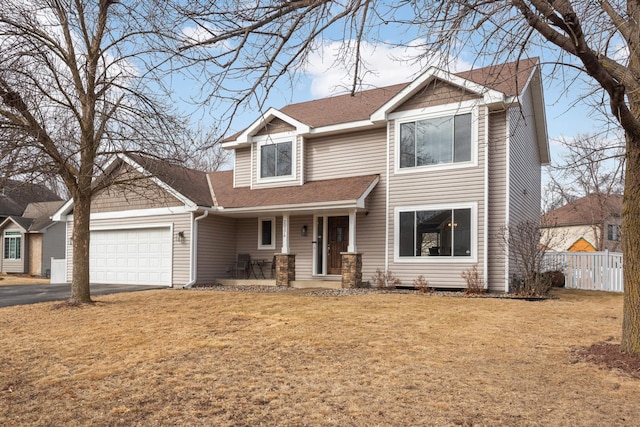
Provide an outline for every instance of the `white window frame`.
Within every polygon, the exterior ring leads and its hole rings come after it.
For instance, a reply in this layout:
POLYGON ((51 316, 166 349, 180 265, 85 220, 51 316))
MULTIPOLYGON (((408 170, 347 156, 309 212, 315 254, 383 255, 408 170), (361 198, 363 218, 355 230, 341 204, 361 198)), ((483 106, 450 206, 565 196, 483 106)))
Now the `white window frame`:
POLYGON ((258 250, 275 250, 276 246, 276 221, 275 217, 259 217, 258 220, 258 250), (263 245, 262 238, 262 227, 265 221, 271 221, 271 245, 263 245))
POLYGON ((457 264, 474 263, 478 262, 478 206, 477 202, 464 202, 460 203, 454 203, 423 205, 401 206, 394 208, 394 262, 399 263, 426 263, 430 264, 437 263, 453 263, 457 264), (400 241, 400 222, 399 217, 401 212, 431 211, 436 210, 454 210, 457 209, 471 209, 471 231, 470 240, 471 252, 470 256, 445 256, 403 257, 399 257, 400 241))
POLYGON ((478 101, 472 100, 458 103, 400 112, 389 114, 389 120, 395 120, 394 126, 394 173, 399 174, 414 173, 419 172, 441 170, 475 167, 478 165, 478 144, 479 124, 478 101), (471 161, 444 163, 401 168, 400 165, 400 125, 406 123, 415 122, 421 120, 455 116, 456 115, 471 114, 471 161))
POLYGON ((295 180, 296 176, 297 152, 297 136, 294 131, 280 134, 254 137, 256 144, 257 153, 256 154, 256 182, 261 183, 275 182, 290 181, 295 180), (262 177, 261 163, 262 146, 282 143, 291 142, 292 146, 292 156, 291 175, 276 176, 270 177, 262 177))
POLYGON ((14 230, 4 231, 2 243, 3 259, 8 260, 22 260, 23 251, 22 249, 23 233, 14 230), (19 252, 20 256, 12 258, 13 257, 5 257, 6 253, 5 252, 6 239, 16 239, 18 244, 16 247, 16 253, 19 252))

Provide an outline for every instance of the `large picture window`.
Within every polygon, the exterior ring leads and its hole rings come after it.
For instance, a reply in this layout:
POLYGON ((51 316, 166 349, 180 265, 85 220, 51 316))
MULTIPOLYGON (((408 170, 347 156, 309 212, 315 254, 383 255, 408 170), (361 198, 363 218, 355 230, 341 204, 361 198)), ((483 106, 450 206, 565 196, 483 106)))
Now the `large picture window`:
POLYGON ((18 231, 6 231, 4 234, 4 259, 21 259, 21 233, 18 231))
POLYGON ((288 176, 292 175, 293 165, 293 145, 292 141, 288 141, 284 142, 268 144, 260 146, 260 174, 261 178, 288 176))
POLYGON ((456 209, 418 210, 399 212, 398 254, 400 258, 419 257, 472 257, 472 212, 471 208, 456 209))
POLYGON ((400 153, 399 168, 411 168, 415 167, 449 163, 468 162, 472 159, 472 116, 470 112, 466 114, 454 115, 403 122, 399 125, 400 141, 399 148, 400 153))

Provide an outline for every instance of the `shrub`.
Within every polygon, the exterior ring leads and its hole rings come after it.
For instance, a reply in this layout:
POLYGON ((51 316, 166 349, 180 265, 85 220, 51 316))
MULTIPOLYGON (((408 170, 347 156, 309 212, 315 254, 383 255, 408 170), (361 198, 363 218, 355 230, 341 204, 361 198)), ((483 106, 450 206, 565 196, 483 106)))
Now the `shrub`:
POLYGON ((372 277, 372 286, 380 288, 394 288, 401 284, 401 280, 394 275, 391 270, 384 271, 377 269, 375 273, 372 277))
POLYGON ((531 297, 541 297, 546 296, 551 288, 551 279, 548 275, 532 272, 521 276, 513 275, 510 281, 510 288, 509 292, 520 296, 531 297))
POLYGON ((414 278, 413 284, 414 288, 419 291, 417 292, 424 293, 433 292, 433 288, 431 287, 430 286, 428 281, 421 275, 419 275, 415 280, 414 278))
POLYGON ((480 276, 478 272, 477 264, 474 264, 472 267, 461 273, 461 277, 465 280, 467 287, 464 293, 469 295, 473 295, 482 294, 486 292, 484 285, 484 280, 480 276))
POLYGON ((548 278, 552 287, 557 287, 561 288, 565 286, 565 277, 563 272, 558 270, 553 270, 555 271, 550 271, 543 273, 543 276, 548 278))

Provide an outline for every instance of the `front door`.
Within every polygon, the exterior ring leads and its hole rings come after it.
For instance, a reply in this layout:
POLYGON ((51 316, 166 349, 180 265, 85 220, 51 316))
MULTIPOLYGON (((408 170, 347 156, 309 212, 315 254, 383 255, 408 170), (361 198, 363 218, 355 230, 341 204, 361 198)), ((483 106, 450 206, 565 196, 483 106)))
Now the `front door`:
POLYGON ((341 216, 339 217, 329 217, 327 227, 328 225, 327 260, 327 273, 333 275, 342 273, 342 262, 341 252, 347 252, 348 246, 348 236, 349 216, 341 216))

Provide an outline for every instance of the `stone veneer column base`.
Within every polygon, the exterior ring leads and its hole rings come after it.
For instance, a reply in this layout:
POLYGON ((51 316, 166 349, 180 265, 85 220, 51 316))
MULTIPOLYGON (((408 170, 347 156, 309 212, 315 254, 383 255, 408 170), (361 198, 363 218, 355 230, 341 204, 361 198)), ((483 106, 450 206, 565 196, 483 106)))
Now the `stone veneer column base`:
POLYGON ((361 286, 362 280, 362 254, 358 253, 350 253, 346 252, 341 254, 342 260, 342 288, 352 288, 361 286))
POLYGON ((275 272, 276 286, 290 286, 290 282, 295 280, 295 254, 276 254, 276 270, 275 272))

